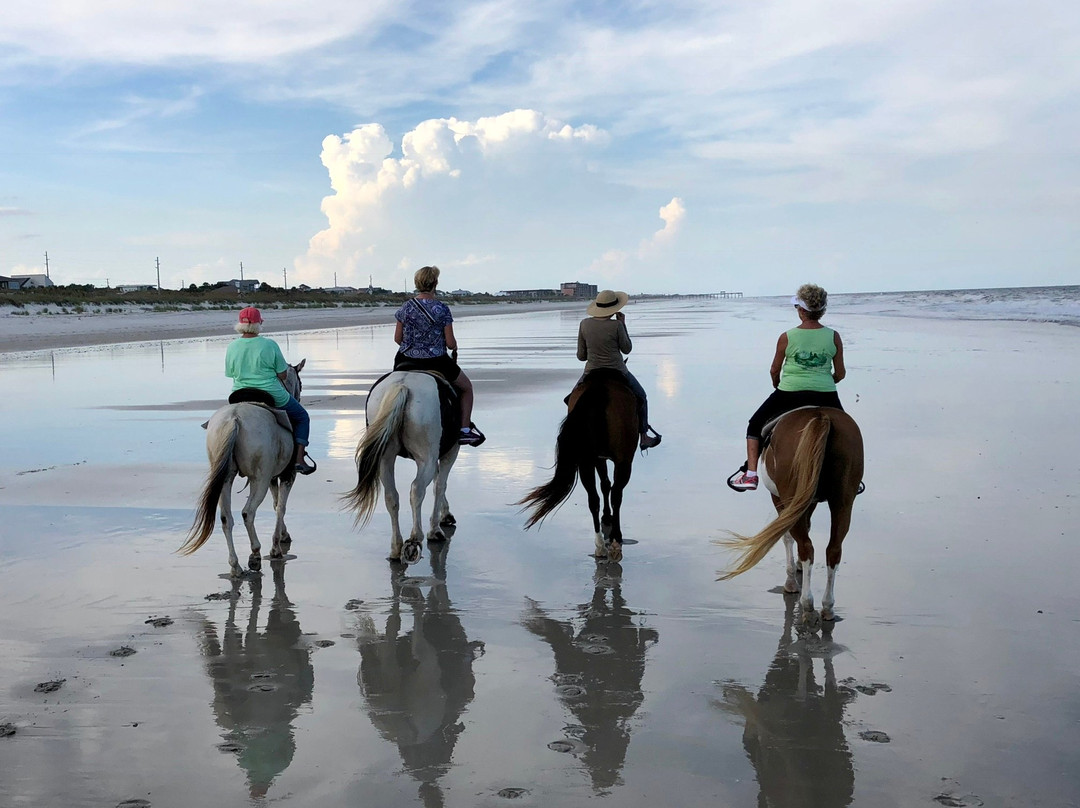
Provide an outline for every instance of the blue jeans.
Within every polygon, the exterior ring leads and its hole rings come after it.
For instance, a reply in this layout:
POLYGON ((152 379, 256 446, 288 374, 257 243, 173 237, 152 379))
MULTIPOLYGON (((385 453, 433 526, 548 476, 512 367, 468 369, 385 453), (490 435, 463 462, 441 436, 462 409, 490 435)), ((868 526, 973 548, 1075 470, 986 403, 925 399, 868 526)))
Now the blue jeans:
POLYGON ((307 446, 309 442, 310 424, 310 419, 307 412, 297 399, 290 395, 289 400, 282 408, 287 414, 293 426, 294 438, 295 443, 300 445, 307 446))

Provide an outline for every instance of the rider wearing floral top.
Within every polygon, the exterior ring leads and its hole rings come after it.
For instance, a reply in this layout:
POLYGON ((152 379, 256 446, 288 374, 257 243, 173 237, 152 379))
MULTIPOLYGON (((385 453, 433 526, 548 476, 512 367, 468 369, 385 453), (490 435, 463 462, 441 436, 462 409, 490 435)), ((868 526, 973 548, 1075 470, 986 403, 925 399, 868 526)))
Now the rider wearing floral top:
POLYGON ((471 425, 474 395, 471 381, 457 364, 458 345, 453 330, 453 318, 448 306, 434 297, 440 272, 436 266, 426 266, 415 272, 414 281, 417 295, 405 303, 396 313, 395 342, 400 346, 394 362, 394 369, 427 370, 438 372, 458 390, 461 408, 461 430, 459 444, 478 445, 485 437, 471 425))
POLYGON ((804 283, 791 300, 800 319, 800 324, 780 335, 770 370, 774 391, 750 418, 746 434, 747 448, 747 463, 729 481, 731 486, 739 491, 756 489, 758 484, 757 472, 762 428, 769 421, 791 410, 806 406, 819 406, 843 409, 835 386, 846 376, 842 341, 839 334, 819 323, 826 310, 827 292, 818 285, 804 283))

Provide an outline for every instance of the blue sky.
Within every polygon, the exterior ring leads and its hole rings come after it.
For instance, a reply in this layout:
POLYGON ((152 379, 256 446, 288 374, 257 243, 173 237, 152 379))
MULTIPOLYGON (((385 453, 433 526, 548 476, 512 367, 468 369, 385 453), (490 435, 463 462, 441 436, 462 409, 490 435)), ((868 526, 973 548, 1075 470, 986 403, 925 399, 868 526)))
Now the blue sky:
POLYGON ((0 27, 0 275, 42 272, 46 250, 56 283, 153 283, 159 257, 163 287, 244 276, 276 283, 376 285, 403 290, 416 267, 434 263, 443 268, 443 288, 482 291, 547 287, 575 279, 632 292, 739 291, 780 295, 809 280, 837 292, 1076 283, 1080 238, 1080 6, 1066 2, 974 0, 737 0, 733 2, 402 2, 219 0, 87 3, 76 0, 8 0, 0 27))

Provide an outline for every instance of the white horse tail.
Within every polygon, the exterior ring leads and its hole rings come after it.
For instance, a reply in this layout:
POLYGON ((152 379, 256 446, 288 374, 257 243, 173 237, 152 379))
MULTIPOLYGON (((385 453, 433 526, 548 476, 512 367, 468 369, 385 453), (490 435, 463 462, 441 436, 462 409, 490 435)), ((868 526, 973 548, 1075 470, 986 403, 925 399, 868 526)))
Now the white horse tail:
POLYGON ((239 420, 233 412, 229 422, 216 429, 211 425, 212 433, 208 435, 208 453, 210 461, 210 470, 199 499, 194 522, 186 541, 177 551, 180 555, 190 555, 201 547, 213 532, 215 524, 215 515, 222 491, 228 478, 239 431, 239 420))
POLYGON ((361 528, 368 522, 374 510, 381 485, 380 472, 381 463, 392 438, 400 433, 409 397, 409 390, 405 384, 399 381, 392 383, 381 400, 378 410, 357 447, 355 458, 358 471, 358 483, 351 491, 342 497, 343 501, 356 512, 356 525, 361 528))
POLYGON ((827 415, 818 411, 803 428, 790 463, 789 479, 794 482, 794 492, 781 491, 784 498, 783 509, 776 518, 757 534, 748 537, 735 533, 731 534, 733 538, 715 542, 741 552, 734 567, 719 576, 717 580, 726 580, 748 571, 763 559, 769 551, 802 517, 816 496, 828 438, 831 430, 831 423, 827 415))

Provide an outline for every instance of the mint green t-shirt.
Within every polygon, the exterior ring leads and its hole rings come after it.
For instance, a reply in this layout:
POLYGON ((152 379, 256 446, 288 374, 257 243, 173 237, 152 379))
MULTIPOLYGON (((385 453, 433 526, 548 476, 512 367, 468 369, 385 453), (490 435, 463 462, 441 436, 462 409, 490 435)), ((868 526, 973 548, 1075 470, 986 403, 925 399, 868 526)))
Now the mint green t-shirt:
POLYGON ((286 370, 288 366, 276 342, 261 336, 246 338, 238 338, 228 345, 225 360, 225 375, 233 379, 233 390, 244 388, 254 388, 266 391, 271 394, 277 406, 282 407, 287 403, 290 397, 277 375, 286 370))
POLYGON ((792 328, 786 332, 788 341, 780 382, 778 389, 782 391, 806 391, 831 392, 836 390, 836 385, 832 377, 832 360, 836 353, 835 332, 827 327, 816 329, 792 328))

